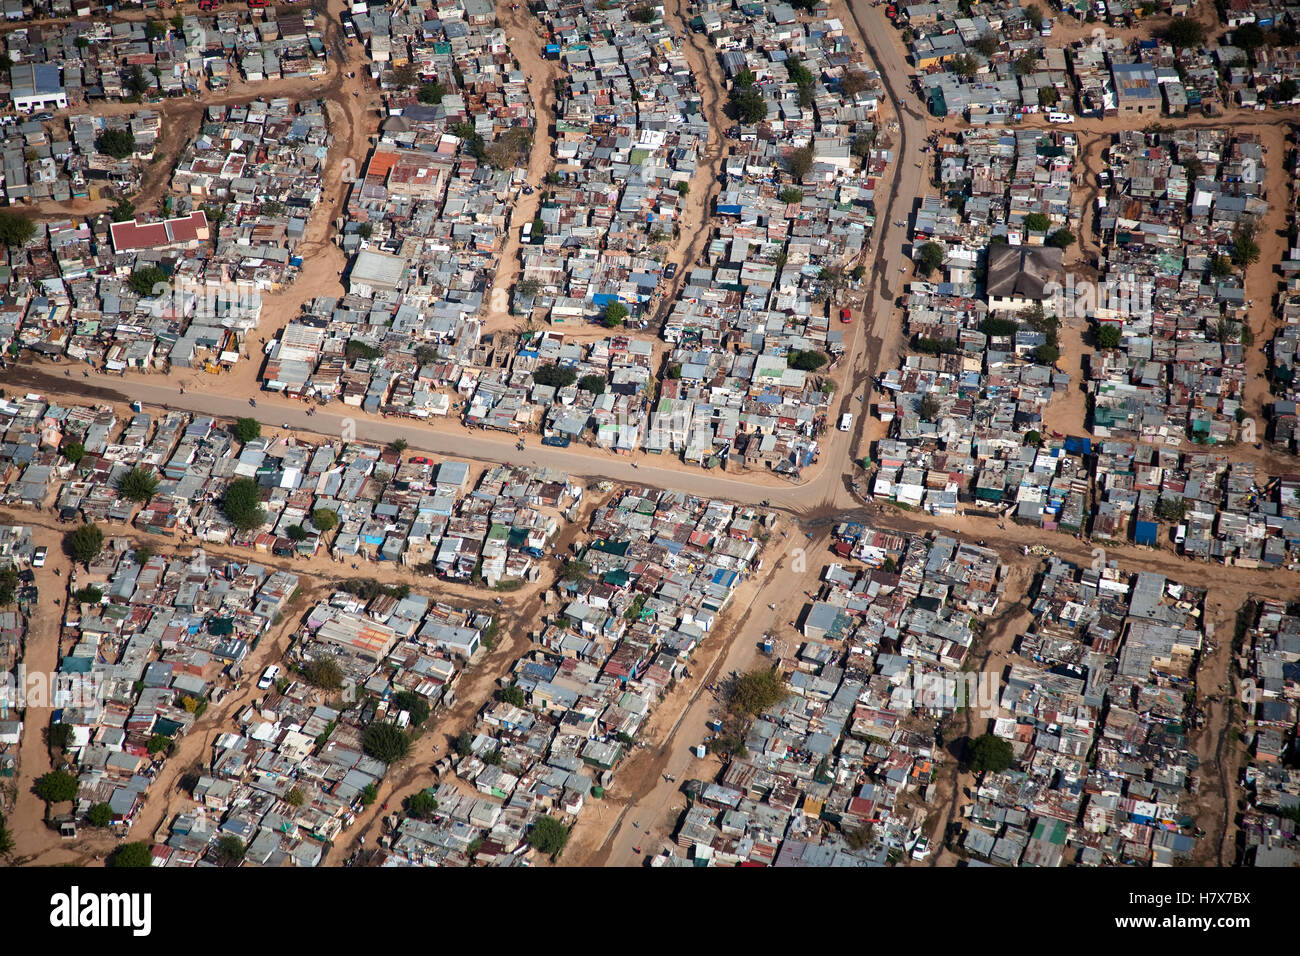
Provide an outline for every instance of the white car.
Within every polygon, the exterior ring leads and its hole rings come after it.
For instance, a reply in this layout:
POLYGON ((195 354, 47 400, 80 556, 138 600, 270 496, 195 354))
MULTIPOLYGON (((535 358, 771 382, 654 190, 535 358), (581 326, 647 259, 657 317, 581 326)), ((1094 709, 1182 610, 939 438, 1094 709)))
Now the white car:
POLYGON ((270 665, 264 671, 257 684, 258 689, 265 690, 270 688, 279 675, 280 671, 278 665, 270 665))
POLYGON ((32 563, 35 568, 40 568, 45 566, 47 558, 47 548, 42 546, 35 549, 32 563))

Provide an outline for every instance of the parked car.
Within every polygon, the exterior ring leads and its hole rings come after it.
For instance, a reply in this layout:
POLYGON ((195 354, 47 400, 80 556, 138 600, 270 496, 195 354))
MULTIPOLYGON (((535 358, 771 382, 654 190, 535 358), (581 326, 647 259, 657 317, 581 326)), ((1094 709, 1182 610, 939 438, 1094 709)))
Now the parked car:
POLYGON ((52 112, 45 111, 34 114, 31 118, 33 121, 44 122, 54 119, 54 115, 52 112))
POLYGON ((38 568, 45 566, 47 558, 47 547, 39 547, 35 549, 32 565, 38 568))
POLYGON ((847 307, 843 307, 840 309, 839 318, 841 323, 846 324, 851 323, 852 316, 851 315, 851 310, 847 307))
POLYGON ((257 683, 258 689, 265 690, 270 688, 279 675, 280 671, 278 665, 270 665, 265 669, 257 683))
POLYGON ((556 435, 545 437, 541 440, 541 444, 547 446, 565 448, 571 444, 571 439, 565 436, 556 435))
POLYGON ((678 270, 678 264, 674 262, 670 262, 666 267, 664 273, 665 278, 670 279, 674 278, 678 270))

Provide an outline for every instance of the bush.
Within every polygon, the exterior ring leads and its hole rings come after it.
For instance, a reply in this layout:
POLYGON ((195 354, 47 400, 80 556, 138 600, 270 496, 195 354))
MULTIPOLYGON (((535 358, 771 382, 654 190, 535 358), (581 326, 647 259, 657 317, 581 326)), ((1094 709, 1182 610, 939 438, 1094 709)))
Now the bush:
POLYGON ((120 478, 117 484, 117 490, 120 496, 127 500, 143 504, 147 504, 157 492, 159 481, 158 476, 151 468, 138 466, 133 468, 120 478))
POLYGON ((261 437, 261 426, 259 421, 254 418, 244 417, 236 420, 234 427, 234 435, 243 443, 247 443, 261 437))
POLYGON ((782 203, 793 204, 801 203, 804 197, 804 193, 800 189, 793 187, 784 187, 777 196, 782 203))
POLYGON ((528 841, 530 846, 557 859, 567 843, 569 835, 569 829, 558 820, 550 816, 543 816, 536 821, 528 833, 528 841))
POLYGON ((103 531, 93 524, 86 524, 81 527, 65 535, 64 542, 67 553, 77 562, 88 565, 98 556, 103 546, 104 540, 103 531))
POLYGON ((381 721, 371 722, 364 732, 362 742, 365 753, 386 764, 394 763, 408 754, 410 742, 405 732, 394 723, 381 721))
POLYGON ((654 22, 657 17, 656 10, 651 6, 647 5, 634 8, 630 14, 631 19, 639 23, 648 24, 654 22))
POLYGON ((989 734, 985 734, 972 741, 965 754, 967 766, 974 772, 1001 772, 1010 767, 1014 756, 1010 742, 1000 737, 989 734))
POLYGON ((249 478, 240 478, 233 481, 228 485, 221 501, 221 508, 226 517, 238 531, 246 533, 264 524, 267 516, 266 510, 261 503, 261 490, 256 480, 249 478))
POLYGON ((350 339, 345 346, 345 360, 350 363, 362 359, 373 361, 383 356, 382 350, 357 339, 350 339))
POLYGON ((338 526, 339 521, 337 512, 327 508, 317 508, 311 514, 311 522, 320 532, 327 532, 338 526))

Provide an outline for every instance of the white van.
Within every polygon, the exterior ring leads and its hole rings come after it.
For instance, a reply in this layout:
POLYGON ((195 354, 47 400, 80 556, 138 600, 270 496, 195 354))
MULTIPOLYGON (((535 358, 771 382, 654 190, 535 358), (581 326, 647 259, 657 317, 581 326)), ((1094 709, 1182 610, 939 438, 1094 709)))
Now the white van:
POLYGON ((851 413, 844 413, 841 417, 839 421, 838 429, 843 432, 849 431, 851 426, 853 417, 851 413))
POLYGON ((1048 122, 1054 124, 1073 124, 1074 118, 1071 114, 1060 112, 1050 112, 1048 115, 1048 122))

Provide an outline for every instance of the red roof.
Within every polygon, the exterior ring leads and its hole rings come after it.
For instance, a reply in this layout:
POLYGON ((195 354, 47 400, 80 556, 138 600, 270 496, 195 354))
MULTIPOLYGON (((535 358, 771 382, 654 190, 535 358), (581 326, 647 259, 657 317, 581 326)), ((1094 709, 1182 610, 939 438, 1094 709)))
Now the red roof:
POLYGON ((136 219, 111 224, 110 229, 114 250, 117 252, 164 248, 172 245, 189 243, 208 238, 208 222, 204 211, 198 210, 185 217, 170 219, 159 222, 140 223, 136 219))

